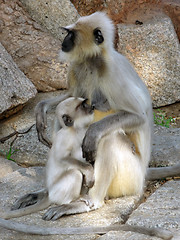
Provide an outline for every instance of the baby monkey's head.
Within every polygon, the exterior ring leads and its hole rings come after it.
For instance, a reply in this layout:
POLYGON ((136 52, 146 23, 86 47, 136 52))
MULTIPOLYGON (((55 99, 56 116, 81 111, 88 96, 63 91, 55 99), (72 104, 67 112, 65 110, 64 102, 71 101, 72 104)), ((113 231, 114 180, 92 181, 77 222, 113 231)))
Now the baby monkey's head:
POLYGON ((58 104, 58 105, 56 109, 56 114, 62 128, 72 127, 76 129, 88 127, 93 121, 94 115, 94 106, 92 106, 87 103, 87 99, 80 98, 70 97, 58 104))

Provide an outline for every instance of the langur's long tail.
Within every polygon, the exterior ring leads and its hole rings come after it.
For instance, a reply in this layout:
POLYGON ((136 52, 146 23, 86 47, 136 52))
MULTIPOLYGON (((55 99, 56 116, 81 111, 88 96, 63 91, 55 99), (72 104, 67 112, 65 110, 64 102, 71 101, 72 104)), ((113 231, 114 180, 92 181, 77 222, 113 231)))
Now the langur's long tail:
POLYGON ((147 169, 147 173, 146 180, 155 180, 164 178, 169 177, 171 177, 180 176, 180 164, 176 164, 176 165, 169 167, 165 167, 149 168, 147 169))
POLYGON ((71 235, 92 234, 104 234, 110 231, 130 231, 137 232, 142 234, 146 234, 146 235, 159 237, 165 240, 170 240, 173 236, 171 232, 170 231, 159 228, 149 228, 138 226, 126 225, 128 224, 122 225, 112 225, 104 227, 78 227, 73 228, 69 227, 61 228, 51 228, 35 226, 36 225, 32 226, 7 220, 0 218, 0 226, 5 228, 8 229, 28 234, 43 235, 71 235))

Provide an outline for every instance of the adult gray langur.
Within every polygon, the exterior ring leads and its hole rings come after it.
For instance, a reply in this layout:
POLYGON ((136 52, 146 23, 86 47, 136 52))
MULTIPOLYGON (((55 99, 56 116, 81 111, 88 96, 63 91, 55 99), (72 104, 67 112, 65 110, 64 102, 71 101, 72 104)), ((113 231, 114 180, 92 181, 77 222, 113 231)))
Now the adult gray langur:
MULTIPOLYGON (((79 213, 94 210, 101 207, 104 203, 104 198, 115 198, 130 195, 142 195, 145 183, 145 179, 157 179, 180 174, 180 164, 173 167, 163 168, 148 168, 151 153, 152 131, 152 108, 150 95, 146 87, 127 59, 114 49, 114 26, 112 22, 105 13, 97 12, 89 16, 82 17, 75 23, 64 28, 67 33, 62 44, 61 58, 70 62, 68 76, 69 90, 65 92, 56 98, 43 101, 38 104, 36 108, 37 131, 38 131, 39 140, 47 146, 51 146, 51 142, 46 135, 46 113, 48 109, 70 96, 87 98, 95 108, 94 115, 94 122, 89 127, 85 135, 82 146, 83 155, 87 161, 94 163, 94 171, 95 181, 93 187, 89 190, 88 197, 88 201, 76 201, 55 207, 46 212, 44 219, 48 220, 53 219, 57 219, 64 215, 79 213)), ((45 196, 46 190, 41 191, 28 194, 15 202, 13 209, 22 208, 36 203, 45 196)), ((169 239, 166 233, 163 239, 169 239)), ((61 126, 56 124, 57 131, 61 126)))

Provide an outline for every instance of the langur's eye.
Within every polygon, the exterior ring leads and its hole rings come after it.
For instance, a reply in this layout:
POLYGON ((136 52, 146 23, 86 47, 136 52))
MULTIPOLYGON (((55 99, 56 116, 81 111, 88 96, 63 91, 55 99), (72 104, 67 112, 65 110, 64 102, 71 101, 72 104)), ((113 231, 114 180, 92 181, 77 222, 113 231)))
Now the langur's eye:
POLYGON ((101 31, 97 28, 95 29, 94 29, 93 33, 95 38, 95 42, 97 45, 101 44, 104 40, 104 38, 101 31))
POLYGON ((69 127, 73 126, 73 122, 74 124, 73 120, 69 115, 65 114, 62 116, 62 120, 63 119, 65 125, 69 127))

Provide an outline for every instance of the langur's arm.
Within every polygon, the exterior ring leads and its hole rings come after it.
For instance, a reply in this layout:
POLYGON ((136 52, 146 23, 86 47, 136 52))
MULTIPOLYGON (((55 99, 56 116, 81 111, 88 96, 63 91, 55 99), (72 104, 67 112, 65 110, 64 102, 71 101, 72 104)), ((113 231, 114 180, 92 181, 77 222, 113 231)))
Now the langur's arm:
POLYGON ((89 188, 91 188, 93 186, 94 182, 94 170, 92 166, 92 165, 86 162, 81 162, 81 161, 74 158, 68 157, 61 160, 62 161, 63 161, 68 164, 69 168, 71 167, 77 169, 83 174, 84 178, 83 184, 89 188))
POLYGON ((47 118, 46 116, 47 110, 53 106, 57 105, 60 102, 64 100, 70 96, 70 95, 67 91, 57 97, 45 100, 43 100, 37 104, 36 109, 35 107, 36 121, 36 127, 38 135, 38 137, 39 141, 43 143, 45 145, 49 147, 51 147, 52 143, 51 142, 48 138, 46 134, 47 122, 47 118))
POLYGON ((140 126, 145 123, 145 114, 139 114, 131 113, 124 111, 120 111, 120 112, 108 116, 99 121, 92 124, 88 129, 84 138, 82 146, 83 153, 83 157, 85 157, 87 161, 92 162, 94 162, 95 158, 97 145, 100 139, 107 134, 115 130, 124 131, 130 131, 134 129, 136 129, 140 126))

